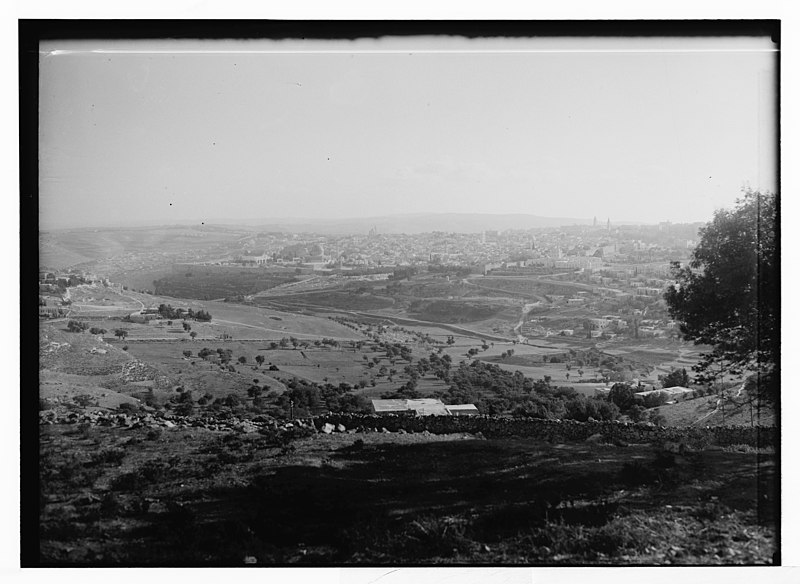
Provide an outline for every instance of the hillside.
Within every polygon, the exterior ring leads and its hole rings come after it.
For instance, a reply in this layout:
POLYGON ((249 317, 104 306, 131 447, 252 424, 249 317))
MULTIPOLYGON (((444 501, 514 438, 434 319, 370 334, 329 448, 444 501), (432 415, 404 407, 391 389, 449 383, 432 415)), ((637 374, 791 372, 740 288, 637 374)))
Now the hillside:
POLYGON ((665 425, 674 426, 748 426, 752 424, 767 426, 775 426, 775 413, 767 404, 763 405, 760 411, 754 404, 752 411, 749 404, 738 404, 732 400, 727 400, 723 410, 716 396, 706 396, 659 407, 658 412, 665 417, 665 425))
MULTIPOLYGON (((776 457, 771 443, 750 428, 688 431, 612 421, 610 404, 554 387, 539 378, 546 372, 559 382, 569 373, 564 362, 542 361, 544 356, 565 353, 569 346, 530 346, 492 341, 479 351, 482 358, 501 361, 511 345, 518 350, 503 368, 466 355, 481 342, 474 336, 430 326, 398 326, 383 318, 327 317, 221 302, 174 301, 209 311, 213 320, 126 322, 112 315, 134 303, 159 304, 164 298, 86 287, 76 297, 82 316, 106 333, 68 332, 68 318, 40 322, 39 418, 40 468, 38 561, 49 566, 158 566, 487 564, 492 565, 769 564, 776 560, 776 457), (397 391, 440 397, 447 403, 475 402, 482 412, 501 412, 507 415, 469 418, 383 419, 366 415, 372 400, 397 391), (529 363, 530 378, 510 369, 517 358, 529 363), (124 339, 114 336, 120 326, 128 332, 124 339)), ((676 424, 703 413, 708 397, 661 409, 676 424)), ((595 376, 598 354, 585 350, 586 377, 595 376)), ((334 304, 351 298, 329 297, 334 304)))

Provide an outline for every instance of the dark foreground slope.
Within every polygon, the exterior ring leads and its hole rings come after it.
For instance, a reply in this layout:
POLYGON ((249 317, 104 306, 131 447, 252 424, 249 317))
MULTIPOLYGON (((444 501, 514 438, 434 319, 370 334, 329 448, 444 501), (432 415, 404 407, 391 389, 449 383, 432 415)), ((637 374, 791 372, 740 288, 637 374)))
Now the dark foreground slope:
POLYGON ((426 433, 311 433, 293 440, 265 432, 217 432, 202 428, 108 427, 85 424, 42 425, 40 559, 44 565, 126 565, 427 564, 432 563, 522 565, 565 564, 771 564, 776 547, 775 455, 745 447, 674 453, 646 445, 616 446, 585 441, 560 444, 517 438, 487 440, 467 434, 433 435, 426 433))

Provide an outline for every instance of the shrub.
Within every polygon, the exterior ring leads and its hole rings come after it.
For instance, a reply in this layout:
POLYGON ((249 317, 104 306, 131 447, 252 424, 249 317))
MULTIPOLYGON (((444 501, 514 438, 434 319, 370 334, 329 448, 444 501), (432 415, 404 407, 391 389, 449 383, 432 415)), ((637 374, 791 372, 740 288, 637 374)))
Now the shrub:
POLYGON ((643 404, 645 408, 654 408, 663 405, 668 401, 669 397, 666 393, 660 392, 653 393, 643 396, 643 404))
POLYGON ((84 331, 89 328, 87 323, 78 321, 71 320, 68 321, 67 330, 70 332, 75 332, 79 333, 84 331))
POLYGON ((687 387, 690 382, 689 376, 685 368, 681 369, 673 369, 669 374, 658 376, 663 388, 676 387, 678 386, 687 387))
POLYGON ((91 466, 105 464, 111 464, 116 465, 120 464, 127 454, 123 449, 117 448, 106 448, 92 455, 91 460, 87 463, 87 466, 91 466))
POLYGON ((615 383, 611 389, 608 396, 609 400, 618 406, 620 410, 625 411, 634 405, 635 399, 633 389, 627 383, 615 383))
POLYGON ((658 409, 655 409, 650 415, 650 421, 654 424, 660 426, 664 426, 667 422, 666 418, 662 415, 658 409))
POLYGON ((91 395, 85 394, 74 396, 73 400, 75 403, 83 407, 94 406, 98 406, 96 401, 91 395))
POLYGON ((634 404, 634 405, 630 407, 627 413, 631 421, 636 422, 641 422, 646 421, 648 416, 646 411, 644 407, 638 404, 634 404))
POLYGON ((166 476, 167 464, 157 461, 148 461, 136 470, 116 476, 111 482, 110 489, 120 491, 138 491, 152 484, 161 480, 166 476))

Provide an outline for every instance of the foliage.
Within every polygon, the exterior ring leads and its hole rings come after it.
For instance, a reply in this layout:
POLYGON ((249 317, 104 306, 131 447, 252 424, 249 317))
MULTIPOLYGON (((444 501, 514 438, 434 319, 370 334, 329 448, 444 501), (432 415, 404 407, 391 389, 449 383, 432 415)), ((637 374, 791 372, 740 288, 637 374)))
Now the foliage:
POLYGON ((580 394, 565 402, 565 418, 584 422, 590 419, 605 421, 611 421, 619 417, 619 408, 613 403, 600 398, 588 398, 580 394))
POLYGON ((776 233, 777 221, 777 198, 775 194, 754 191, 747 189, 733 210, 718 210, 712 221, 701 230, 701 241, 694 251, 691 262, 685 268, 673 263, 673 275, 677 283, 669 287, 665 295, 670 315, 680 322, 680 330, 686 339, 713 347, 712 351, 704 355, 695 369, 698 381, 708 383, 724 374, 741 374, 749 370, 760 375, 763 396, 770 400, 777 397, 777 370, 775 366, 779 356, 780 329, 779 320, 779 268, 776 233))
POLYGON ((685 368, 680 369, 673 369, 670 373, 658 376, 663 388, 678 387, 687 387, 690 383, 689 376, 685 368))
POLYGON ((612 387, 608 395, 609 400, 615 404, 624 412, 634 405, 635 401, 634 391, 631 386, 625 383, 615 383, 612 387))
POLYGON ((660 406, 665 404, 669 399, 668 394, 661 392, 655 392, 642 396, 642 403, 645 408, 652 408, 660 406))
POLYGON ((292 406, 295 417, 306 417, 330 411, 336 413, 366 413, 371 411, 371 404, 362 396, 350 393, 353 388, 348 383, 341 383, 337 386, 327 383, 323 385, 301 379, 294 379, 287 382, 287 391, 277 398, 276 403, 281 413, 286 417, 290 415, 292 406))
MULTIPOLYGON (((483 413, 494 415, 510 414, 520 416, 547 419, 567 418, 585 421, 589 418, 600 420, 615 420, 619 415, 619 408, 611 402, 598 398, 587 398, 571 389, 551 386, 550 379, 532 380, 518 371, 512 373, 492 364, 481 361, 474 361, 469 364, 463 363, 457 368, 446 372, 451 384, 447 391, 436 394, 447 403, 455 404, 472 403, 483 413)), ((432 354, 430 359, 434 367, 440 366, 441 360, 437 362, 432 354)))
POLYGON ((69 332, 76 332, 81 333, 89 328, 87 323, 73 320, 69 320, 68 323, 67 328, 69 332))

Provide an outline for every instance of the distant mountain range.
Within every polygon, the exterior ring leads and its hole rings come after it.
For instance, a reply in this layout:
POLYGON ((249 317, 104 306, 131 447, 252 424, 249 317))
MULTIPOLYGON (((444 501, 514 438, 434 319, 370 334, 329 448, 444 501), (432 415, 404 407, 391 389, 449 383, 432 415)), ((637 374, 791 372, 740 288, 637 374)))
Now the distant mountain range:
MULTIPOLYGON (((315 218, 206 218, 202 220, 174 220, 167 224, 162 220, 154 220, 125 223, 115 223, 55 228, 39 228, 43 232, 98 230, 133 230, 176 227, 199 227, 206 230, 244 228, 248 231, 262 231, 292 233, 310 232, 329 235, 366 234, 374 228, 378 234, 421 233, 437 231, 463 233, 479 233, 483 231, 539 228, 581 225, 591 225, 593 220, 585 218, 545 217, 528 214, 452 213, 419 213, 358 218, 323 219, 315 218)), ((612 221, 612 226, 645 224, 643 222, 623 221, 612 221)), ((598 226, 604 226, 606 221, 598 222, 598 226)))
POLYGON ((378 233, 391 234, 406 233, 410 234, 436 231, 468 233, 477 233, 486 230, 526 229, 544 227, 557 227, 567 225, 589 225, 592 219, 544 217, 526 214, 440 213, 442 214, 411 214, 360 218, 328 219, 284 218, 279 219, 223 220, 214 221, 215 223, 256 225, 265 231, 288 232, 314 232, 325 234, 367 233, 374 228, 378 233))

